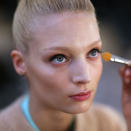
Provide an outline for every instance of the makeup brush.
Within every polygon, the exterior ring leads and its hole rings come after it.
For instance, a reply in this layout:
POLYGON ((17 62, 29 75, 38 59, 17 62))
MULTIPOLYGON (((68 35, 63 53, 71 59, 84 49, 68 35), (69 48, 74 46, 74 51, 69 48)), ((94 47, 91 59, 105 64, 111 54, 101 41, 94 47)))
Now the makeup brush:
POLYGON ((131 66, 131 60, 126 59, 115 55, 110 53, 111 52, 103 52, 102 54, 102 58, 106 61, 110 61, 120 63, 125 64, 129 66, 131 66))

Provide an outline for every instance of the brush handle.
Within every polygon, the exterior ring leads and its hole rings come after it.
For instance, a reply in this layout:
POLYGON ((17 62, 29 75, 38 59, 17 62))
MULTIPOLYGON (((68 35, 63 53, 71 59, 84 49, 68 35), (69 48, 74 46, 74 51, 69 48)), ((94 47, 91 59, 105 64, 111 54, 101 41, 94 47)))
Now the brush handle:
POLYGON ((131 66, 131 60, 126 59, 115 55, 112 55, 111 60, 112 61, 119 63, 121 63, 125 64, 129 66, 131 66))

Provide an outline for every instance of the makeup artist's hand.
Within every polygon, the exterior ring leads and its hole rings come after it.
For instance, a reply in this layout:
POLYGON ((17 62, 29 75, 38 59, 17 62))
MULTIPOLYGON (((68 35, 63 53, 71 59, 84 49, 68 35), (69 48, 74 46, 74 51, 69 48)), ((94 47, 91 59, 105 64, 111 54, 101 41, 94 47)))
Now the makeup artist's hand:
POLYGON ((124 116, 126 120, 128 128, 128 131, 131 131, 131 66, 129 67, 130 66, 125 66, 120 69, 120 73, 122 80, 123 85, 122 92, 122 104, 124 116))

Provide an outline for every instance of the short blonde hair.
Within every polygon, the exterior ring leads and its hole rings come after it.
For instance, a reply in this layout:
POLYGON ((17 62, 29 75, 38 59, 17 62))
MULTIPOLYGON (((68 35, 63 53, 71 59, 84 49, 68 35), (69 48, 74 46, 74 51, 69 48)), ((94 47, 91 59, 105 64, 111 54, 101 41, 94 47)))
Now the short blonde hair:
POLYGON ((30 25, 30 24, 33 19, 34 18, 39 15, 45 15, 53 13, 60 13, 66 11, 79 11, 77 10, 84 11, 93 12, 95 15, 94 11, 95 12, 94 8, 90 0, 20 0, 16 11, 14 16, 13 27, 13 36, 16 48, 23 52, 27 52, 29 47, 27 43, 31 40, 31 30, 29 29, 30 25))

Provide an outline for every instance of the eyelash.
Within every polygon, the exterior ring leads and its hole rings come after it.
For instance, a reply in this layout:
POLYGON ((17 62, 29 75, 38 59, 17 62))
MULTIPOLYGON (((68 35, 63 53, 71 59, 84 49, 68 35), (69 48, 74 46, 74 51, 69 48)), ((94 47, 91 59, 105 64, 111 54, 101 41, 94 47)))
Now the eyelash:
MULTIPOLYGON (((96 51, 99 55, 102 51, 99 49, 95 48, 93 49, 89 52, 88 57, 90 58, 89 54, 94 51, 96 51)), ((92 58, 96 58, 96 56, 94 57, 90 57, 92 58)))
POLYGON ((50 61, 54 60, 56 57, 61 56, 65 57, 66 59, 66 56, 62 54, 57 54, 53 56, 50 58, 50 61))
MULTIPOLYGON (((69 61, 71 59, 69 58, 63 54, 57 54, 53 56, 48 60, 51 62, 56 61, 54 60, 58 58, 56 57, 62 56, 65 60, 65 62, 56 63, 54 62, 56 64, 63 64, 69 61)), ((89 58, 93 59, 97 58, 97 56, 93 57, 94 56, 89 56, 89 55, 92 51, 96 51, 99 55, 101 52, 101 50, 96 48, 94 48, 90 51, 89 52, 87 58, 89 58)))
MULTIPOLYGON (((70 59, 65 56, 66 55, 61 54, 57 54, 53 56, 48 60, 51 62, 52 62, 56 59, 58 58, 56 57, 62 56, 65 60, 66 62, 70 59)), ((61 64, 60 62, 59 64, 61 64)), ((64 61, 64 63, 65 63, 65 62, 64 61)), ((56 63, 55 62, 55 64, 56 64, 56 63)), ((58 63, 57 62, 57 64, 58 64, 58 63)))

